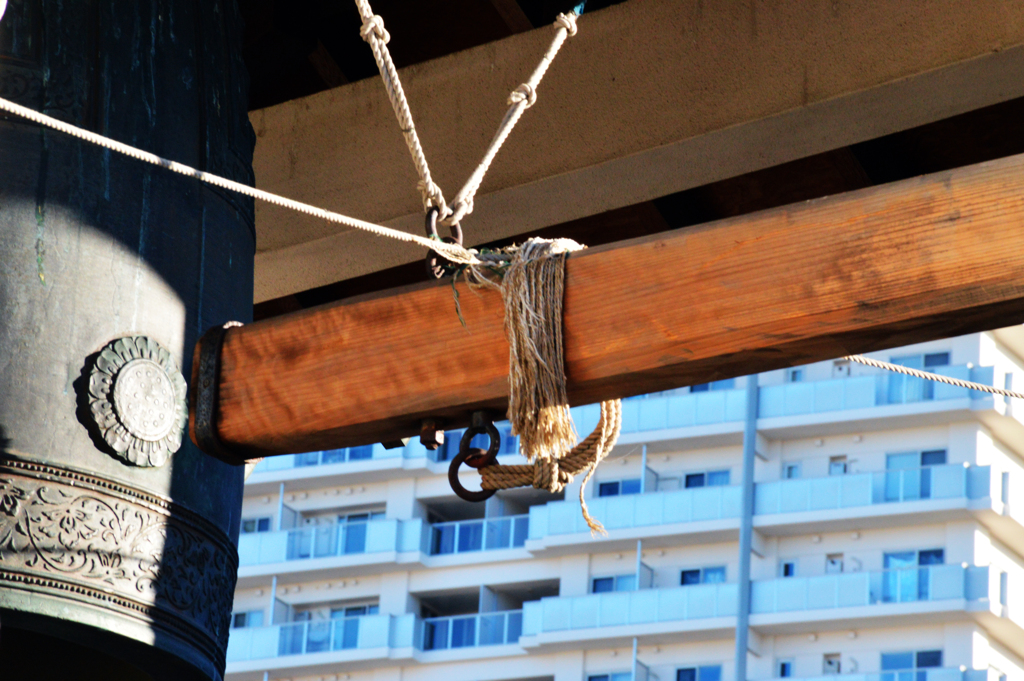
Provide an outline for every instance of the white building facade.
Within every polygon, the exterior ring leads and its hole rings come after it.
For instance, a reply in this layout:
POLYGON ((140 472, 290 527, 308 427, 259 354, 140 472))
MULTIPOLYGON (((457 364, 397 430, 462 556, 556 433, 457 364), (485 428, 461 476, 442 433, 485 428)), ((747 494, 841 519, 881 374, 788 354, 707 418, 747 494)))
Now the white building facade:
MULTIPOLYGON (((837 675, 850 681, 995 681, 1024 678, 1024 444, 1024 403, 837 361, 760 374, 753 394, 748 392, 749 377, 624 400, 622 438, 585 491, 591 512, 609 531, 593 537, 580 516, 577 481, 558 497, 532 489, 507 490, 478 505, 454 496, 445 477, 461 433, 448 433, 446 446, 432 453, 413 439, 404 448, 362 447, 273 458, 259 465, 247 482, 239 547, 240 565, 226 675, 228 681, 292 680, 421 681, 737 681, 736 632, 747 622, 746 679, 815 679, 837 675), (753 511, 744 519, 744 451, 753 461, 753 511), (740 541, 744 521, 751 526, 749 576, 741 574, 740 541), (749 614, 739 613, 741 587, 749 580, 749 614)), ((999 387, 1024 388, 1024 328, 1012 328, 874 353, 869 356, 999 387)), ((581 433, 596 422, 596 406, 573 410, 581 433)), ((504 425, 501 463, 522 462, 504 425)), ((466 487, 475 487, 477 475, 464 467, 466 487)))

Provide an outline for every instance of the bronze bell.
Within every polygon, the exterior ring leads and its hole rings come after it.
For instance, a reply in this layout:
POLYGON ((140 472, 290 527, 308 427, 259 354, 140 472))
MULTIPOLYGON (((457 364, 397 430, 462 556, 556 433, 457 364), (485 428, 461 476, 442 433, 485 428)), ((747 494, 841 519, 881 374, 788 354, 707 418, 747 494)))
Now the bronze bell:
MULTIPOLYGON (((223 674, 234 585, 243 471, 199 452, 186 435, 185 385, 195 341, 208 327, 251 319, 255 240, 252 202, 19 119, 0 116, 0 678, 220 679, 223 674)), ((251 185, 254 137, 247 116, 247 84, 241 58, 241 22, 232 0, 156 0, 151 3, 79 0, 58 5, 42 0, 8 0, 0 25, 0 97, 172 159, 251 185)))

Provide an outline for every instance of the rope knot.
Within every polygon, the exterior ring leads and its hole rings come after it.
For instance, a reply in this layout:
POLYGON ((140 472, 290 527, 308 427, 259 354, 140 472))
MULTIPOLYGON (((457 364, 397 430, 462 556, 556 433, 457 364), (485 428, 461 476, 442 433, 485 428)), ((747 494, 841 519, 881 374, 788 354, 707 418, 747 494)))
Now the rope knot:
POLYGON ((373 35, 385 45, 390 41, 390 33, 385 29, 383 20, 380 15, 374 15, 365 19, 360 30, 360 34, 365 41, 370 42, 370 36, 373 35))
POLYGON ((558 458, 543 458, 535 460, 533 471, 533 487, 555 493, 561 492, 573 479, 573 475, 560 467, 558 458))
POLYGON ((513 90, 508 97, 508 104, 513 105, 522 102, 526 102, 525 108, 530 108, 536 102, 537 98, 535 89, 527 83, 523 83, 513 90))
POLYGON ((435 208, 439 211, 439 218, 443 217, 451 212, 446 203, 441 189, 432 180, 420 180, 417 184, 417 188, 423 198, 423 202, 425 213, 435 208))
POLYGON ((577 22, 576 24, 577 15, 573 12, 566 14, 562 13, 558 14, 555 20, 555 24, 556 28, 564 28, 567 32, 569 37, 574 37, 577 33, 577 22))

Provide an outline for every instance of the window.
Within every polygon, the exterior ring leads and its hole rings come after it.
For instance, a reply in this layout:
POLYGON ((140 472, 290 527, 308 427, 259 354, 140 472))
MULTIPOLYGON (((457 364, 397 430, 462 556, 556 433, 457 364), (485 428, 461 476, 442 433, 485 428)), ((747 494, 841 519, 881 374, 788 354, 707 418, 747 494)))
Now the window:
MULTIPOLYGON (((881 668, 883 672, 890 671, 907 671, 921 669, 937 668, 942 666, 942 650, 926 650, 924 651, 917 651, 882 653, 881 658, 881 668)), ((903 678, 901 676, 881 674, 882 681, 892 681, 903 678)))
POLYGON ((261 517, 259 518, 255 518, 243 519, 241 525, 241 532, 244 533, 267 532, 271 530, 271 517, 261 517))
POLYGON ((843 572, 843 555, 841 552, 836 554, 829 554, 826 556, 825 571, 826 574, 835 574, 843 572))
POLYGON ((783 468, 782 475, 783 479, 797 479, 801 477, 801 465, 798 463, 790 463, 788 464, 783 464, 783 468))
POLYGON ((834 456, 829 458, 829 475, 845 475, 848 471, 848 465, 847 458, 844 454, 839 456, 834 456))
POLYGON ((255 610, 246 612, 237 612, 232 614, 231 628, 238 628, 261 627, 263 624, 263 610, 255 610))
POLYGON ((721 681, 722 677, 721 666, 719 665, 704 666, 678 669, 677 674, 676 681, 721 681))
POLYGON ((708 486, 724 486, 729 485, 730 479, 730 470, 719 470, 688 474, 685 477, 685 488, 694 488, 708 486))
POLYGON ((915 452, 888 454, 886 458, 885 501, 905 501, 931 498, 932 473, 929 467, 947 464, 947 453, 945 448, 915 452))
POLYGON ((631 681, 632 677, 632 672, 619 672, 617 673, 613 673, 588 676, 588 681, 631 681))
POLYGON ((735 385, 735 379, 725 379, 727 380, 715 381, 710 383, 700 384, 690 386, 690 393, 733 389, 735 385))
POLYGON ((800 382, 804 380, 804 369, 789 369, 786 374, 787 382, 800 382))
POLYGON ((929 599, 931 574, 927 566, 944 564, 944 549, 932 549, 930 550, 896 552, 884 554, 882 588, 882 602, 909 602, 929 599))
POLYGON ((609 577, 594 578, 592 581, 592 593, 604 593, 616 591, 631 591, 636 590, 636 576, 632 574, 609 577))
POLYGON ((598 497, 638 494, 640 491, 640 478, 617 481, 600 483, 598 489, 598 497))
POLYGON ((781 564, 781 573, 782 577, 792 577, 796 575, 796 561, 788 561, 781 564))
POLYGON ((840 378, 849 377, 851 374, 851 362, 848 360, 836 360, 833 362, 832 373, 833 378, 840 378))
POLYGON ((837 653, 823 655, 823 673, 827 675, 837 675, 841 673, 841 655, 837 653))
POLYGON ((950 363, 950 352, 943 352, 939 353, 924 354, 923 364, 926 369, 935 367, 948 366, 950 363))
POLYGON ((789 678, 793 676, 793 667, 794 663, 793 660, 779 660, 777 664, 777 672, 778 678, 789 678))
POLYGON ((726 568, 722 566, 697 569, 682 570, 680 584, 684 586, 691 585, 711 583, 724 583, 726 580, 726 568))

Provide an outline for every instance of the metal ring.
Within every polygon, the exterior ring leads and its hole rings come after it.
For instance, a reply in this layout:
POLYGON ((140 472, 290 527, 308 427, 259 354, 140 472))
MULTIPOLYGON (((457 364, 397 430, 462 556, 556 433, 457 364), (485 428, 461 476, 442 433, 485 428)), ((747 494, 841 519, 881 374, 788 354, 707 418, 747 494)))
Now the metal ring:
POLYGON ((439 238, 437 230, 437 220, 439 212, 439 209, 435 208, 431 208, 426 214, 425 227, 426 234, 428 238, 437 239, 439 238))
POLYGON ((484 425, 473 426, 467 429, 460 442, 459 452, 451 462, 448 472, 449 483, 455 493, 461 498, 467 501, 474 502, 484 501, 495 494, 497 490, 489 490, 471 491, 464 488, 459 479, 458 475, 461 465, 471 456, 476 457, 482 455, 482 459, 479 463, 475 463, 474 467, 481 468, 496 463, 501 441, 499 432, 493 424, 489 422, 484 425), (473 436, 486 433, 490 439, 490 444, 486 452, 469 448, 473 436))

